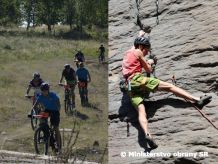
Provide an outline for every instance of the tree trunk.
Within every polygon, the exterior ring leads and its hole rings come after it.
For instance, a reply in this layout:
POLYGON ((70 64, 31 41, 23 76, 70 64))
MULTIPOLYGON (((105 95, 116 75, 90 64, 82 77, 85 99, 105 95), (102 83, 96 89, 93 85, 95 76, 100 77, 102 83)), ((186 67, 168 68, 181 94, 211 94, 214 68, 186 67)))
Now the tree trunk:
POLYGON ((48 27, 48 31, 51 32, 51 24, 48 23, 47 25, 48 27))
POLYGON ((29 4, 28 3, 28 8, 27 13, 28 11, 27 16, 27 25, 26 30, 28 31, 30 26, 31 20, 32 4, 32 0, 31 0, 29 4))
POLYGON ((71 31, 72 29, 72 21, 69 22, 70 28, 71 31))

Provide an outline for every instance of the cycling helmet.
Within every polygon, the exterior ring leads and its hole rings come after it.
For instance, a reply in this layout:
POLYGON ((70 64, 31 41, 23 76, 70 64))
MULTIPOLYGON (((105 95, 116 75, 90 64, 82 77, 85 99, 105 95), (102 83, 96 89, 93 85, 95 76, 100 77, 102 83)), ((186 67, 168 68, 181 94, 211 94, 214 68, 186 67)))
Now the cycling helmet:
POLYGON ((42 83, 40 87, 41 91, 49 90, 49 88, 50 88, 48 83, 44 82, 45 83, 42 83))
POLYGON ((134 42, 134 46, 137 47, 139 45, 143 45, 148 48, 152 47, 151 46, 149 39, 145 37, 137 37, 134 42))
POLYGON ((65 69, 69 69, 70 68, 70 64, 65 64, 64 67, 65 69))
POLYGON ((36 71, 33 75, 33 77, 34 79, 38 77, 39 78, 40 78, 40 74, 37 72, 36 71))

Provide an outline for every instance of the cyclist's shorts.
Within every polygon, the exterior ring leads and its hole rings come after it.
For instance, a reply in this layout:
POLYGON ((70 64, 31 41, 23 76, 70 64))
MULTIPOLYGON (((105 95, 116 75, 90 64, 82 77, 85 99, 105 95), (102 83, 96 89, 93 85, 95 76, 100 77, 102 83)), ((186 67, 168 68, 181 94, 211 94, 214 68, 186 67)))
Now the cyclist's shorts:
POLYGON ((74 80, 70 81, 66 81, 67 85, 71 86, 69 87, 74 87, 76 85, 76 81, 74 80))
POLYGON ((78 87, 81 88, 87 88, 88 83, 87 82, 83 82, 79 81, 78 83, 78 87))
POLYGON ((154 92, 159 84, 160 82, 160 80, 152 77, 145 77, 143 74, 137 73, 136 74, 132 79, 131 82, 131 101, 134 107, 137 108, 139 104, 143 102, 144 96, 146 92, 154 92))
POLYGON ((56 126, 56 127, 59 126, 60 120, 60 115, 59 111, 46 111, 49 112, 51 125, 56 126))

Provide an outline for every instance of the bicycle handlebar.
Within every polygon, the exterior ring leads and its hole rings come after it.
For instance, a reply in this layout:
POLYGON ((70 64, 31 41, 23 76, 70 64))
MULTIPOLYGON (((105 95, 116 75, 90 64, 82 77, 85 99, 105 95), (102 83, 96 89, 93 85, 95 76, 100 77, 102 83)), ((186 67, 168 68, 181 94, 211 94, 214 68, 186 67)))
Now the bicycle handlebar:
POLYGON ((58 85, 65 88, 65 89, 69 89, 70 87, 70 85, 66 84, 59 83, 58 85))
POLYGON ((25 95, 26 98, 30 99, 35 97, 36 96, 25 95))
POLYGON ((48 116, 50 116, 48 112, 41 112, 37 115, 33 115, 34 117, 39 118, 45 118, 46 119, 50 117, 48 116))

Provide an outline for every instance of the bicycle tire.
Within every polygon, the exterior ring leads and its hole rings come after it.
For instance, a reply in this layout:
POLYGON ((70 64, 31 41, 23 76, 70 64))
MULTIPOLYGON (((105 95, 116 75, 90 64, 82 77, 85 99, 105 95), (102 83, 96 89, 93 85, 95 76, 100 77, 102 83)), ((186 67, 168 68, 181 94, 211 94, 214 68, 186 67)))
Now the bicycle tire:
POLYGON ((72 107, 73 109, 72 104, 72 102, 69 98, 68 103, 68 113, 71 113, 72 111, 72 107))
POLYGON ((33 116, 38 114, 37 110, 33 109, 31 111, 31 126, 34 131, 37 127, 38 123, 38 118, 37 118, 33 116))
POLYGON ((69 92, 66 92, 65 90, 65 113, 68 114, 70 110, 69 107, 70 109, 70 105, 71 105, 69 92))
POLYGON ((81 104, 82 106, 86 106, 87 102, 85 96, 85 88, 81 88, 80 91, 81 104))
POLYGON ((50 143, 51 141, 50 146, 52 147, 52 151, 56 153, 61 151, 62 147, 62 145, 61 134, 59 134, 60 139, 59 137, 59 139, 60 143, 56 143, 57 141, 56 136, 55 138, 55 133, 53 133, 51 137, 50 135, 51 139, 50 137, 50 143), (57 146, 54 145, 58 144, 57 145, 57 146))
POLYGON ((64 103, 65 105, 64 106, 66 115, 68 112, 67 113, 68 109, 68 105, 67 100, 64 100, 64 103))
POLYGON ((49 131, 47 125, 45 126, 40 126, 35 130, 34 137, 34 147, 37 154, 42 154, 46 155, 48 154, 49 140, 49 131))

